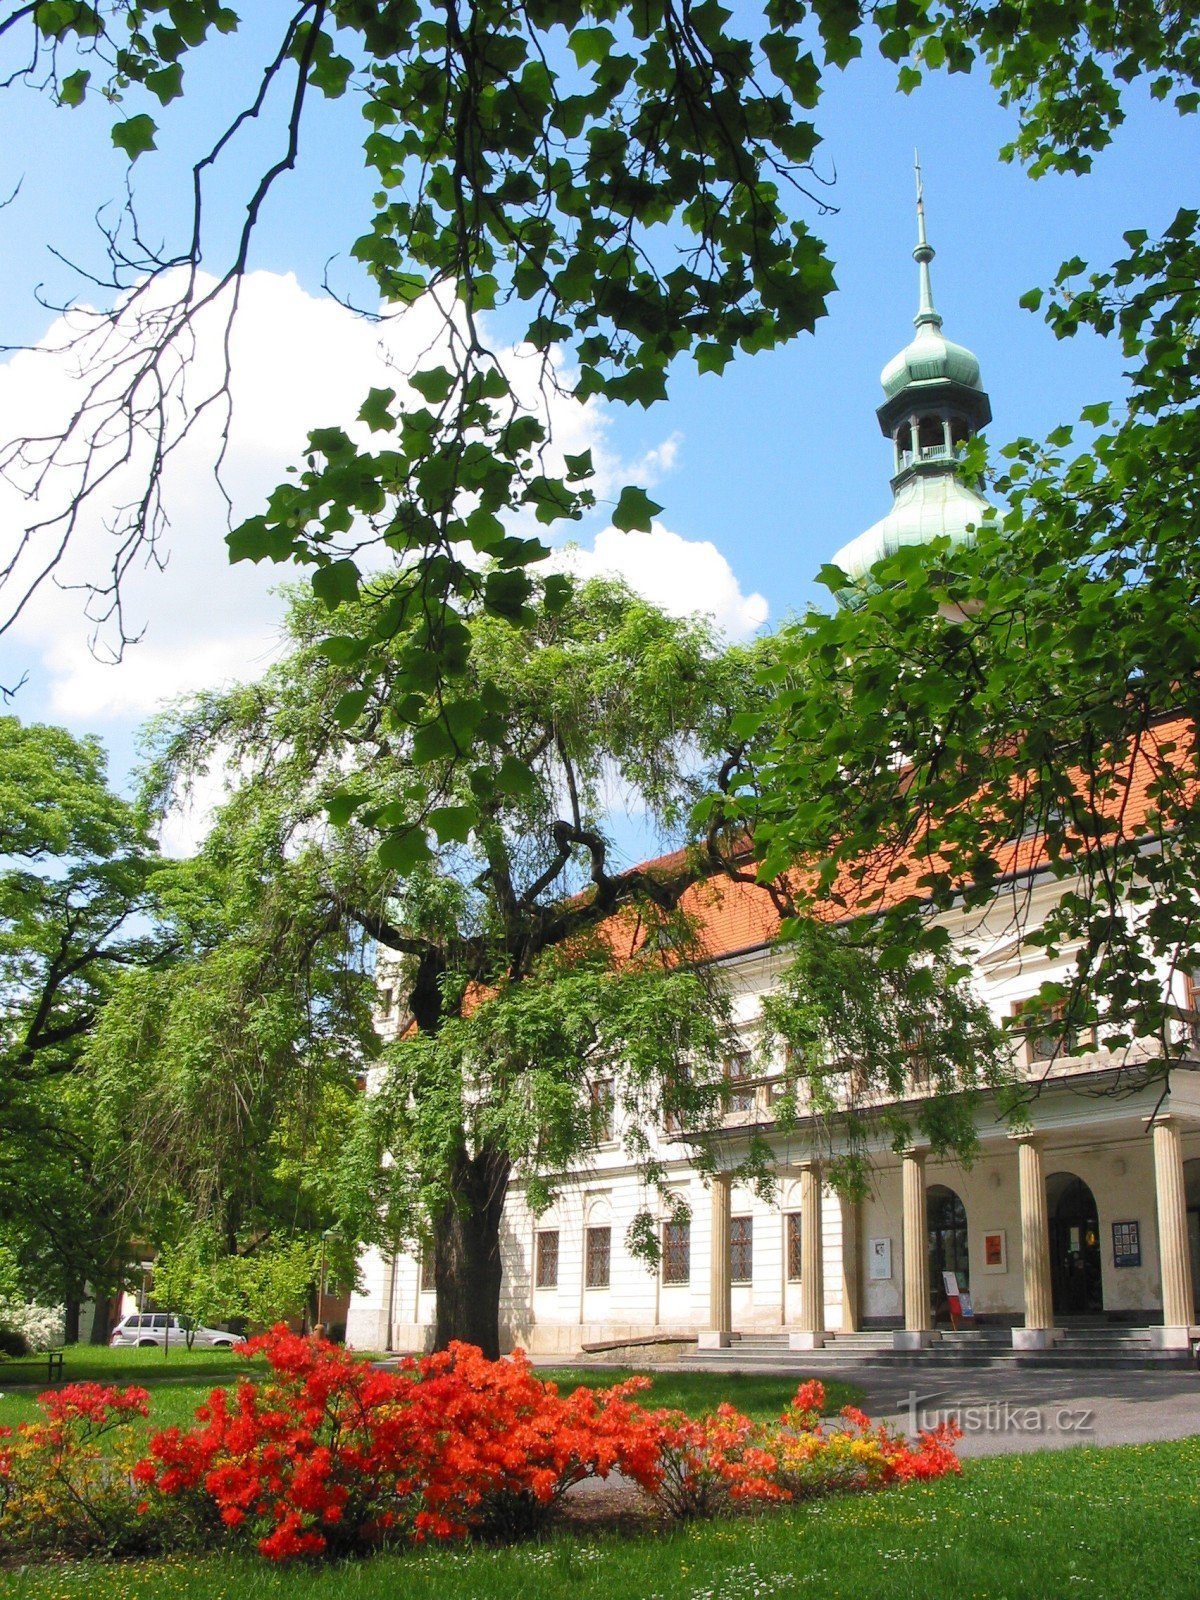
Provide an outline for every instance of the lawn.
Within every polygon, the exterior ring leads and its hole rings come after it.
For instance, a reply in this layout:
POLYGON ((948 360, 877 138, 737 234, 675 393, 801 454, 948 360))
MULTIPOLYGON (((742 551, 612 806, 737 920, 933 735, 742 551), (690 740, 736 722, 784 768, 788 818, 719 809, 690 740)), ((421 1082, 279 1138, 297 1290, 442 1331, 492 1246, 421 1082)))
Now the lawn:
MULTIPOLYGON (((214 1385, 241 1374, 265 1370, 259 1363, 239 1359, 236 1353, 208 1350, 172 1349, 167 1357, 161 1350, 76 1347, 68 1349, 63 1380, 93 1379, 122 1386, 138 1383, 151 1392, 151 1414, 147 1431, 172 1424, 187 1425, 214 1385)), ((650 1372, 651 1385, 643 1404, 676 1407, 695 1415, 728 1401, 758 1419, 776 1418, 794 1393, 800 1378, 700 1371, 696 1372, 650 1372)), ((0 1363, 0 1426, 10 1426, 40 1416, 35 1396, 47 1386, 27 1369, 21 1371, 21 1386, 6 1386, 0 1363)), ((538 1376, 557 1382, 563 1388, 608 1386, 634 1374, 630 1368, 539 1368, 538 1376)), ((843 1383, 827 1383, 827 1407, 831 1412, 859 1398, 859 1391, 843 1383)))
POLYGON ((6 1600, 118 1600, 161 1593, 175 1600, 438 1600, 737 1600, 800 1596, 808 1600, 1055 1600, 1074 1595, 1109 1600, 1151 1595, 1157 1600, 1196 1600, 1200 1533, 1200 1438, 1177 1443, 1109 1449, 1079 1449, 971 1462, 961 1478, 885 1491, 866 1498, 836 1499, 737 1521, 702 1525, 658 1537, 595 1536, 565 1530, 541 1544, 499 1549, 457 1548, 393 1555, 339 1567, 277 1570, 248 1558, 213 1557, 106 1566, 74 1564, 7 1574, 6 1600))

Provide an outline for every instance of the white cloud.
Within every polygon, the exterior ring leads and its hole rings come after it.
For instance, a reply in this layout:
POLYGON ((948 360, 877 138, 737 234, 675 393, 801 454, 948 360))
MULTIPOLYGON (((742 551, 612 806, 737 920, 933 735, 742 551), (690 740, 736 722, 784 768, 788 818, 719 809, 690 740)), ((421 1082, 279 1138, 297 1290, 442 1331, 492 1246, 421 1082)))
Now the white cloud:
MULTIPOLYGON (((290 276, 257 271, 245 280, 231 347, 232 416, 221 477, 232 511, 212 477, 222 421, 215 410, 203 416, 165 468, 164 493, 171 521, 162 545, 165 571, 152 561, 128 572, 123 594, 126 633, 142 636, 114 665, 108 635, 102 627, 93 654, 83 584, 104 577, 114 557, 111 512, 137 480, 137 463, 115 472, 105 506, 98 499, 80 523, 57 583, 44 585, 15 625, 5 649, 45 687, 49 714, 79 727, 140 721, 167 698, 257 675, 276 651, 283 604, 275 589, 298 572, 271 564, 229 566, 224 543, 227 527, 258 510, 289 467, 299 462, 311 427, 352 423, 370 385, 402 389, 404 377, 446 342, 446 316, 429 297, 380 325, 355 316, 327 297, 310 295, 290 276)), ((745 636, 766 618, 762 596, 742 594, 729 565, 710 542, 690 542, 656 525, 653 534, 623 535, 610 527, 596 537, 594 551, 575 550, 568 559, 579 571, 620 570, 636 588, 675 612, 707 610, 731 636, 745 636)), ((612 499, 626 482, 652 483, 674 468, 680 440, 674 435, 626 463, 606 443, 608 414, 595 399, 583 404, 540 382, 541 368, 533 352, 518 349, 506 363, 524 400, 548 413, 554 440, 546 465, 552 470, 564 453, 594 452, 597 496, 612 499)), ((88 391, 79 351, 66 348, 80 323, 61 317, 48 329, 41 350, 18 353, 0 366, 0 440, 60 433, 88 391)), ((200 320, 190 363, 180 373, 191 405, 220 383, 224 318, 215 307, 200 320)), ((51 511, 69 478, 49 479, 46 497, 34 504, 10 481, 0 481, 0 530, 19 530, 51 511)))
POLYGON ((766 622, 770 610, 761 593, 744 594, 729 563, 712 542, 687 540, 656 521, 649 532, 624 532, 610 526, 597 535, 592 550, 569 546, 559 557, 561 563, 584 578, 603 573, 623 577, 633 589, 673 615, 705 614, 712 617, 723 634, 734 641, 747 638, 766 622))

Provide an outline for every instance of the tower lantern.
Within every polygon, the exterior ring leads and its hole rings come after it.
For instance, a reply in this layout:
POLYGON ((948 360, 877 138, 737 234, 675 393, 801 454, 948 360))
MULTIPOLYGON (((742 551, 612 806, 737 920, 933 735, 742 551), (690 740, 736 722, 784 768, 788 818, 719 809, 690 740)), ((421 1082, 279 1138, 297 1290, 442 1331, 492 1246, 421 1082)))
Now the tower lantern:
POLYGON ((914 339, 882 369, 881 378, 885 399, 876 412, 882 432, 893 444, 893 506, 886 516, 840 550, 833 559, 852 582, 838 597, 845 605, 859 603, 872 587, 870 572, 875 563, 904 546, 924 544, 944 534, 957 543, 965 540, 989 511, 988 503, 961 477, 955 451, 992 419, 989 399, 981 384, 979 363, 972 351, 944 337, 941 316, 934 304, 930 269, 935 253, 927 237, 922 177, 918 158, 916 165, 918 243, 912 253, 918 265, 919 297, 914 339))

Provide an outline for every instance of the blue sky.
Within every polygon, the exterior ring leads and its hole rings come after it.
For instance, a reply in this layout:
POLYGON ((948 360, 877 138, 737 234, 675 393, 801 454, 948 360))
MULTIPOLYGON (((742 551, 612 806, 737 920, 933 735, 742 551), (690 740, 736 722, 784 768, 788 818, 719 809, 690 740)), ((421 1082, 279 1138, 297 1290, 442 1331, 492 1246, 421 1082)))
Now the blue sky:
MULTIPOLYGON (((658 568, 648 582, 655 597, 684 606, 709 582, 725 582, 724 622, 743 633, 766 611, 771 626, 819 595, 812 578, 824 559, 887 510, 890 451, 874 420, 880 367, 910 338, 916 302, 912 151, 919 144, 925 176, 935 295, 948 335, 976 350, 993 407, 992 441, 1046 432, 1091 401, 1121 392, 1121 362, 1117 348, 1087 335, 1063 344, 1016 302, 1073 254, 1103 265, 1119 253, 1125 228, 1160 231, 1196 193, 1181 177, 1200 171, 1200 124, 1134 93, 1128 122, 1090 176, 1031 180, 996 156, 1016 125, 982 77, 934 78, 907 99, 893 92, 894 67, 870 57, 831 77, 815 118, 824 141, 816 156, 837 212, 812 222, 831 247, 839 288, 817 333, 771 355, 738 358, 719 379, 680 364, 666 405, 589 421, 610 456, 612 481, 642 465, 663 508, 658 568)), ((0 682, 29 674, 13 708, 23 717, 59 720, 106 738, 119 776, 132 760, 135 730, 160 684, 163 692, 198 687, 265 660, 277 608, 265 592, 277 575, 224 571, 221 517, 197 454, 175 487, 175 548, 167 574, 139 577, 136 599, 146 630, 138 668, 92 666, 82 648, 88 630, 78 594, 55 595, 0 650, 0 682), (137 681, 136 693, 106 687, 137 681)), ((347 102, 320 108, 307 132, 301 171, 278 189, 264 218, 253 263, 263 273, 247 336, 247 408, 263 425, 247 443, 235 486, 243 516, 294 456, 305 426, 331 419, 306 413, 294 344, 313 339, 314 394, 365 392, 371 378, 337 354, 356 345, 319 307, 325 261, 361 231, 370 187, 357 159, 358 118, 347 102), (276 407, 270 388, 276 370, 286 391, 276 407)), ((62 113, 27 92, 0 96, 0 193, 21 190, 1 216, 0 342, 9 346, 41 339, 53 318, 34 298, 39 282, 52 302, 77 288, 50 249, 85 263, 98 258, 94 216, 101 201, 121 194, 123 163, 107 145, 110 114, 102 104, 62 113)), ((134 172, 142 215, 181 216, 178 158, 228 107, 247 40, 230 42, 201 64, 185 106, 134 172)), ((21 416, 31 369, 0 366, 0 424, 21 416)), ((600 513, 577 537, 588 548, 606 524, 600 513)), ((350 267, 333 262, 333 282, 352 286, 350 267)), ((263 0, 255 25, 280 12, 275 0, 263 0)))

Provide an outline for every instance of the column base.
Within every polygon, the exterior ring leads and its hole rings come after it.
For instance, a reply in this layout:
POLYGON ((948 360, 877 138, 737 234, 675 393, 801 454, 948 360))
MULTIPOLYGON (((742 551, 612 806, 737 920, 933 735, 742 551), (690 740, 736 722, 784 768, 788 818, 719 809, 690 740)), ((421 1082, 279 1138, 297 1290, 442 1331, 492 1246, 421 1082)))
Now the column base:
POLYGON ((716 1330, 703 1330, 698 1333, 697 1340, 697 1347, 702 1350, 709 1350, 729 1348, 731 1344, 731 1335, 728 1331, 716 1330))
POLYGON ((1152 1348, 1160 1349, 1189 1349, 1192 1341, 1192 1330, 1190 1325, 1167 1325, 1165 1326, 1151 1326, 1148 1331, 1152 1348))
POLYGON ((1052 1348, 1063 1339, 1063 1330, 1056 1328, 1034 1328, 1014 1326, 1011 1331, 1013 1349, 1019 1350, 1044 1350, 1052 1348))
POLYGON ((824 1345, 826 1336, 824 1332, 818 1332, 802 1330, 791 1330, 788 1336, 789 1350, 802 1351, 821 1349, 824 1345))
POLYGON ((912 1351, 924 1349, 940 1341, 940 1334, 932 1330, 919 1330, 899 1329, 892 1332, 892 1348, 896 1351, 912 1351))

